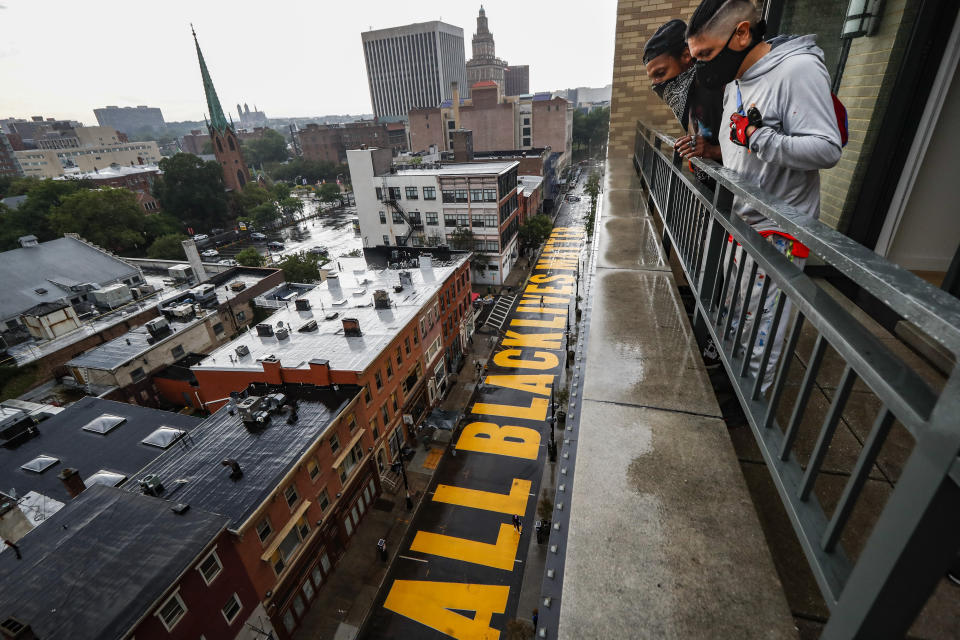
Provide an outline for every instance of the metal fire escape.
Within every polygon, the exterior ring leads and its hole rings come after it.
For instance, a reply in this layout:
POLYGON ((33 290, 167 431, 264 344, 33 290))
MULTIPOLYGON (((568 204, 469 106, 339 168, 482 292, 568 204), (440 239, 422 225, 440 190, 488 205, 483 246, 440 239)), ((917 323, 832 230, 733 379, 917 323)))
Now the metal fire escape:
MULTIPOLYGON (((391 207, 393 211, 399 214, 408 228, 407 233, 403 240, 403 246, 407 246, 411 237, 415 231, 423 231, 423 225, 422 221, 412 221, 400 205, 398 201, 386 195, 384 203, 391 207)), ((383 186, 384 194, 390 194, 386 185, 383 186)))

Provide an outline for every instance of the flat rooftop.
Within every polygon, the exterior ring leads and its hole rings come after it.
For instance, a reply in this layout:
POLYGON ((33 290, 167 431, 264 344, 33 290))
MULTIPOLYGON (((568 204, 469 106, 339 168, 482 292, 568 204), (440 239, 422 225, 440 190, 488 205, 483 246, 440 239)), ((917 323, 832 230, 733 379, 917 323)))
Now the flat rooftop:
MULTIPOLYGON (((244 425, 237 410, 231 415, 231 405, 225 405, 190 433, 189 447, 173 447, 139 472, 124 486, 127 491, 140 493, 139 480, 149 474, 158 475, 164 488, 162 498, 226 516, 231 529, 238 529, 277 487, 290 468, 321 437, 338 414, 359 392, 359 387, 340 385, 336 392, 331 388, 303 387, 286 388, 280 391, 297 401, 298 421, 288 425, 286 412, 274 413, 268 422, 254 430, 244 425), (226 459, 235 459, 239 464, 244 475, 236 480, 230 479, 230 470, 220 463, 226 459)), ((255 395, 266 395, 265 387, 255 395)))
POLYGON ((88 396, 34 426, 36 434, 10 446, 0 447, 0 487, 5 493, 15 489, 18 497, 32 491, 60 500, 68 500, 69 496, 64 486, 57 476, 64 468, 75 468, 86 482, 96 472, 108 471, 127 479, 163 452, 163 448, 141 442, 162 426, 184 431, 188 433, 201 424, 201 419, 175 413, 88 396), (108 429, 104 434, 83 428, 104 415, 117 417, 123 421, 108 429), (41 456, 46 456, 54 460, 48 468, 39 472, 21 468, 41 456))
POLYGON ((17 542, 23 557, 20 561, 10 552, 0 554, 0 611, 30 625, 38 638, 122 638, 164 592, 226 526, 226 518, 192 508, 181 514, 173 513, 170 502, 102 486, 95 486, 88 489, 53 515, 45 525, 36 528, 17 542))
POLYGON ((387 174, 377 177, 384 177, 392 175, 477 175, 500 174, 520 164, 516 161, 457 163, 447 163, 438 168, 410 169, 411 168, 399 169, 394 173, 387 174))
POLYGON ((152 173, 163 174, 157 165, 141 165, 125 166, 120 165, 116 166, 110 166, 94 171, 89 171, 85 172, 77 170, 72 171, 68 170, 64 176, 59 176, 52 179, 56 180, 78 180, 82 179, 99 180, 116 178, 145 173, 152 173))
POLYGON ((434 259, 432 268, 407 268, 413 282, 398 293, 392 288, 400 283, 400 271, 391 269, 378 270, 369 268, 363 259, 337 259, 343 268, 336 279, 331 277, 298 299, 309 301, 310 310, 298 311, 293 301, 263 322, 276 327, 290 328, 289 338, 281 340, 275 336, 259 336, 254 328, 210 353, 208 358, 192 369, 263 371, 261 360, 275 356, 285 368, 308 369, 310 360, 328 359, 331 370, 364 371, 405 325, 415 318, 448 278, 467 260, 469 254, 450 254, 450 260, 442 262, 434 259), (359 337, 345 337, 342 324, 344 317, 358 320, 363 335, 359 337), (373 294, 376 289, 387 290, 392 305, 387 309, 374 309, 373 294), (304 332, 298 330, 311 320, 317 323, 316 331, 304 332), (235 349, 242 345, 249 349, 249 354, 238 356, 235 349))
POLYGON ((167 343, 175 336, 205 321, 212 312, 204 309, 203 315, 184 322, 168 320, 170 332, 158 339, 153 338, 145 325, 132 329, 125 334, 92 349, 74 358, 65 364, 69 367, 85 368, 109 371, 113 371, 163 344, 167 343))

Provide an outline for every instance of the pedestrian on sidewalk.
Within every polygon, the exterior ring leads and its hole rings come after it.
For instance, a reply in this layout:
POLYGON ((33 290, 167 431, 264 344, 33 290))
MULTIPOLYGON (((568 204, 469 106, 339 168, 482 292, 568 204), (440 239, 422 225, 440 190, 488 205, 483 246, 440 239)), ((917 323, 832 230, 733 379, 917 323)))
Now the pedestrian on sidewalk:
POLYGON ((534 608, 533 610, 532 617, 532 621, 535 632, 537 627, 538 621, 538 608, 534 608))
POLYGON ((540 302, 540 307, 542 308, 544 305, 544 297, 545 296, 541 295, 540 302))
POLYGON ((517 533, 522 533, 521 521, 521 517, 516 514, 512 516, 512 523, 517 533))
POLYGON ((387 560, 387 555, 386 540, 382 538, 378 540, 377 547, 380 557, 381 561, 386 562, 387 560))

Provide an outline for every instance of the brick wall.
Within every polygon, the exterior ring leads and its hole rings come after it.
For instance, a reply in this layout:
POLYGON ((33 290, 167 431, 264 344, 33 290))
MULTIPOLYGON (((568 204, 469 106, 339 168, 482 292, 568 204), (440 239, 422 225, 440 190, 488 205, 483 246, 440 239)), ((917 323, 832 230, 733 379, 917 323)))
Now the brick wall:
POLYGON ((882 134, 880 127, 915 18, 919 0, 887 0, 878 33, 874 36, 857 38, 852 41, 838 95, 848 109, 849 141, 837 166, 829 170, 821 171, 821 221, 845 233, 856 200, 866 181, 870 157, 878 137, 882 134))
POLYGON ((688 19, 700 0, 619 0, 617 9, 616 38, 614 56, 612 99, 608 153, 613 157, 628 157, 632 154, 637 120, 642 120, 667 133, 678 134, 682 132, 671 110, 663 104, 651 90, 642 60, 644 44, 660 25, 673 18, 688 19))

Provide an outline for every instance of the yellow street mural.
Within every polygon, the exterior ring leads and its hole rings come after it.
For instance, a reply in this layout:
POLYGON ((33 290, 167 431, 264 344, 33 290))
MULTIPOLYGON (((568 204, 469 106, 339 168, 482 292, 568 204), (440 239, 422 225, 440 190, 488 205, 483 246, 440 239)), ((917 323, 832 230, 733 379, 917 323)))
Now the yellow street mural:
POLYGON ((549 434, 550 402, 565 363, 565 335, 574 292, 583 232, 581 228, 555 227, 520 297, 491 360, 488 374, 466 413, 467 419, 455 442, 438 472, 436 488, 420 508, 408 543, 401 547, 399 560, 388 576, 383 605, 376 613, 368 637, 417 638, 499 639, 508 619, 516 615, 516 603, 523 575, 525 558, 536 517, 537 497, 549 434), (521 516, 524 527, 518 532, 511 523, 513 515, 521 516))

